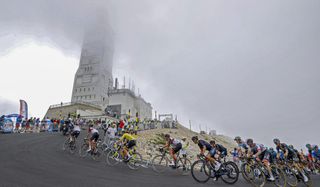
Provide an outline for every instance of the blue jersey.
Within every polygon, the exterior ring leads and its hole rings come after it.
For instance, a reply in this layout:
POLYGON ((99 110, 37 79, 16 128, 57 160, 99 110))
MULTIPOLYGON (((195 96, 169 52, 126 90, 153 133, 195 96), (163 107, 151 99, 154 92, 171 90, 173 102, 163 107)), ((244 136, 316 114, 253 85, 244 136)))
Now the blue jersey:
POLYGON ((233 157, 238 157, 239 156, 237 151, 232 151, 231 153, 233 157))
POLYGON ((238 144, 239 149, 240 148, 244 148, 242 149, 248 150, 248 145, 245 143, 242 142, 238 144))
POLYGON ((314 150, 312 152, 312 156, 318 160, 320 160, 320 151, 318 148, 318 151, 314 150))
POLYGON ((203 149, 205 147, 207 151, 210 151, 212 148, 212 146, 207 142, 203 140, 199 140, 198 145, 200 149, 203 149))

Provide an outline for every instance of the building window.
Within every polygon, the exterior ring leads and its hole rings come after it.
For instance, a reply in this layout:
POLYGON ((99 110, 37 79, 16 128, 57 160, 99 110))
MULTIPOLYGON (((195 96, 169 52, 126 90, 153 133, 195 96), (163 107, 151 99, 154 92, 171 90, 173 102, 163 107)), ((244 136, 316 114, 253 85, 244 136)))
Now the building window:
POLYGON ((84 93, 86 90, 86 88, 84 88, 84 93))
POLYGON ((90 88, 88 88, 88 91, 90 91, 90 88))
POLYGON ((82 89, 80 87, 80 93, 82 89))

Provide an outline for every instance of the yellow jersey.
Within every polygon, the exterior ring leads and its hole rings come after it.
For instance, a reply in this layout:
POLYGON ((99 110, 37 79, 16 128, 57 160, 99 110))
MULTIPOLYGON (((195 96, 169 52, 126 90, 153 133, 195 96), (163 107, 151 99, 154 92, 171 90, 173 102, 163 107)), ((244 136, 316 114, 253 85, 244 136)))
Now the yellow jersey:
POLYGON ((135 137, 128 133, 126 133, 124 134, 123 135, 120 139, 121 140, 125 139, 129 141, 137 139, 135 137))

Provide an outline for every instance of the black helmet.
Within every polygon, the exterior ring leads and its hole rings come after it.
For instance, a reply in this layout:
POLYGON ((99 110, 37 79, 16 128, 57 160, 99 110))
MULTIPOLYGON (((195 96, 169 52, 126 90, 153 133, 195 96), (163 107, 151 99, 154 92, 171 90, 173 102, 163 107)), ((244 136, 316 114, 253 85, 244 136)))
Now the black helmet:
POLYGON ((241 137, 239 136, 237 136, 233 139, 236 141, 240 141, 241 139, 241 137))
POLYGON ((192 139, 192 141, 194 141, 198 140, 198 136, 193 136, 192 139))
POLYGON ((169 134, 165 134, 165 138, 170 138, 170 135, 169 134))
POLYGON ((280 143, 280 140, 278 138, 274 138, 276 139, 273 139, 274 144, 276 144, 280 143))
POLYGON ((249 138, 250 139, 247 139, 246 143, 248 144, 252 144, 253 143, 253 139, 249 138))

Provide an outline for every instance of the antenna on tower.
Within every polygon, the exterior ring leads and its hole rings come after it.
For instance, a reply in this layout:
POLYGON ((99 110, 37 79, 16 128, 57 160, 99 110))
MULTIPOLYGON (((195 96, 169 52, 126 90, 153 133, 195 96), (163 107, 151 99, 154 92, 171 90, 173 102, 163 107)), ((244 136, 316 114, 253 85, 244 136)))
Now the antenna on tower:
POLYGON ((133 79, 132 81, 132 90, 135 95, 135 85, 133 79))
POLYGON ((118 78, 115 78, 115 88, 117 91, 118 87, 118 78))
POLYGON ((125 85, 126 85, 125 77, 124 75, 123 84, 123 89, 127 88, 126 87, 125 85))

